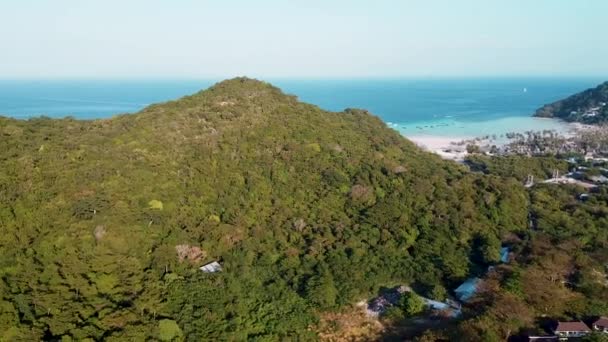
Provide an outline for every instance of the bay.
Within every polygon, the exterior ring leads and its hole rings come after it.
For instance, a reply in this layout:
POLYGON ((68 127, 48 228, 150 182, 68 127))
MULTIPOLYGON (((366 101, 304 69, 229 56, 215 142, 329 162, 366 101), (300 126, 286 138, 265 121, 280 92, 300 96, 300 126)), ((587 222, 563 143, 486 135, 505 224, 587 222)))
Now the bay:
MULTIPOLYGON (((468 137, 517 131, 552 129, 559 130, 567 126, 556 120, 546 120, 530 118, 536 108, 593 86, 604 80, 589 78, 493 78, 463 79, 369 79, 313 80, 279 79, 269 81, 286 92, 297 96, 300 100, 314 104, 328 110, 339 111, 349 107, 364 108, 383 119, 390 126, 407 136, 425 135, 434 136, 468 137)), ((220 80, 1 80, 0 85, 0 115, 23 119, 44 115, 55 118, 70 116, 79 119, 92 119, 107 118, 120 113, 134 113, 151 104, 170 100, 194 93, 210 86, 220 80)))

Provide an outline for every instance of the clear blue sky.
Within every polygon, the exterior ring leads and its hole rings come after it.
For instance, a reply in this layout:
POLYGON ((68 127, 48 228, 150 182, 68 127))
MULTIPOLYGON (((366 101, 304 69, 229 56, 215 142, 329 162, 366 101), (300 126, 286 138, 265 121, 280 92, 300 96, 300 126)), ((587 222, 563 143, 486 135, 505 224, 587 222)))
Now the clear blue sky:
POLYGON ((0 0, 0 78, 213 78, 245 75, 264 78, 291 77, 306 78, 499 76, 608 76, 608 0, 334 0, 209 0, 0 0))

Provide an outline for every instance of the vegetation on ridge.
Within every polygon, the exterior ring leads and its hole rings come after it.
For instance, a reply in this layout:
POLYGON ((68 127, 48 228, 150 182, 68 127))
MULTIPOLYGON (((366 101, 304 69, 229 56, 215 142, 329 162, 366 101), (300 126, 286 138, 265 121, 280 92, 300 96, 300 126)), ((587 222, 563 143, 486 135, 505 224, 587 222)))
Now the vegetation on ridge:
POLYGON ((527 228, 526 195, 517 181, 470 173, 463 167, 421 151, 366 111, 351 109, 335 114, 301 102, 266 83, 241 78, 222 82, 200 93, 167 103, 150 106, 137 114, 92 121, 36 119, 21 121, 0 117, 0 256, 0 329, 3 339, 165 339, 278 339, 287 337, 316 338, 312 330, 319 310, 332 310, 368 296, 384 284, 407 282, 426 289, 441 283, 447 288, 492 260, 470 258, 483 249, 499 249, 501 236, 527 228), (219 260, 224 271, 204 275, 197 267, 212 260, 219 260))
MULTIPOLYGON (((573 317, 606 313, 605 285, 597 285, 606 262, 606 190, 583 202, 576 200, 577 189, 542 186, 526 191, 521 182, 529 168, 540 178, 565 165, 549 158, 538 160, 515 157, 508 159, 478 158, 469 160, 479 173, 421 150, 366 111, 351 108, 337 114, 303 103, 266 83, 240 77, 216 84, 208 90, 174 101, 148 107, 137 114, 92 121, 34 119, 23 121, 0 117, 0 340, 193 340, 315 340, 318 331, 336 330, 318 317, 341 316, 341 309, 376 294, 383 285, 408 284, 421 295, 441 299, 467 277, 482 274, 499 260, 501 243, 510 243, 518 256, 513 264, 499 266, 487 278, 481 296, 464 309, 464 320, 452 330, 429 332, 421 338, 496 340, 534 324, 533 318, 542 314, 573 317), (204 274, 199 267, 214 260, 221 264, 222 272, 204 274), (574 286, 568 288, 561 280, 566 279, 574 286)), ((420 307, 413 301, 405 306, 414 314, 420 307)))
POLYGON ((570 121, 592 124, 596 124, 608 122, 608 82, 604 82, 595 88, 588 89, 582 92, 573 95, 565 99, 561 100, 545 105, 537 110, 534 116, 545 117, 558 118, 570 121))

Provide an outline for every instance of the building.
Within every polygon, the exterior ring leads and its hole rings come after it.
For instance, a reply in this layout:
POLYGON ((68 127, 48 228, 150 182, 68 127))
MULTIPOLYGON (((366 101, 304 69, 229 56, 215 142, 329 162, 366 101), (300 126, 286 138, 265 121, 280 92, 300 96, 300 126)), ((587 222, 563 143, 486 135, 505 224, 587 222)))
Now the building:
POLYGON ((213 273, 217 272, 222 271, 222 267, 221 266, 217 261, 213 261, 213 262, 207 264, 199 268, 199 269, 205 273, 213 273))
POLYGON ((507 263, 509 262, 510 248, 508 247, 502 247, 500 251, 500 261, 503 263, 507 263))
POLYGON ((463 302, 467 302, 478 290, 478 285, 481 279, 477 278, 469 278, 457 288, 454 291, 459 300, 463 302))
POLYGON ((589 179, 594 182, 596 183, 605 184, 603 183, 608 183, 608 177, 601 175, 596 175, 592 176, 589 176, 589 179))
POLYGON ((593 329, 599 331, 606 333, 608 333, 608 317, 603 316, 601 317, 593 323, 593 329))
POLYGON ((384 313, 387 309, 393 305, 385 298, 381 296, 372 300, 367 304, 367 308, 366 310, 368 315, 373 317, 377 317, 384 313))
POLYGON ((557 326, 554 330, 554 334, 558 336, 560 339, 565 340, 572 337, 572 338, 581 337, 591 333, 591 329, 584 323, 580 321, 574 321, 572 322, 558 322, 557 326))
POLYGON ((572 178, 577 180, 581 180, 585 178, 585 173, 581 171, 575 171, 567 174, 567 177, 572 178))
POLYGON ((411 291, 410 287, 404 286, 398 286, 396 287, 382 290, 380 296, 371 300, 367 306, 367 312, 369 316, 377 317, 383 314, 386 310, 392 306, 397 305, 403 293, 411 291))
POLYGON ((528 336, 528 341, 541 342, 553 342, 558 340, 558 337, 556 336, 546 336, 542 335, 544 336, 528 336))

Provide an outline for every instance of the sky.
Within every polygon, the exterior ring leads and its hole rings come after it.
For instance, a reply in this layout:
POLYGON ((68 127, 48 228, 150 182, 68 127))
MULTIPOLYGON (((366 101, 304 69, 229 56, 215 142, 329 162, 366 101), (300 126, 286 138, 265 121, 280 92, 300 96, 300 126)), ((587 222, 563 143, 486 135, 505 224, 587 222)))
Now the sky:
POLYGON ((243 75, 264 78, 467 77, 503 76, 608 76, 608 52, 606 18, 608 11, 608 0, 292 0, 52 0, 0 0, 0 79, 95 78, 217 78, 243 75))

